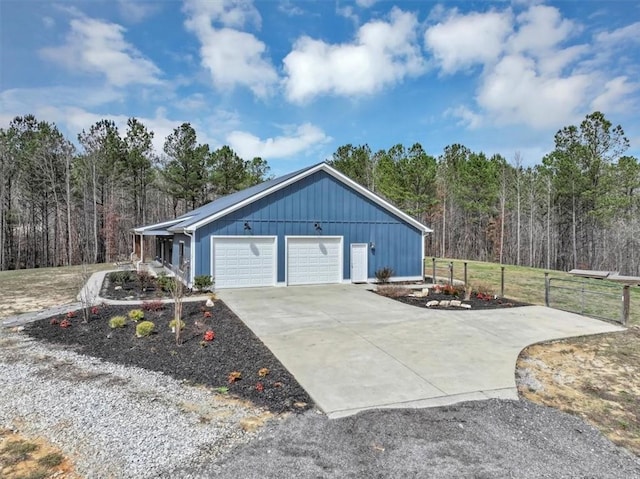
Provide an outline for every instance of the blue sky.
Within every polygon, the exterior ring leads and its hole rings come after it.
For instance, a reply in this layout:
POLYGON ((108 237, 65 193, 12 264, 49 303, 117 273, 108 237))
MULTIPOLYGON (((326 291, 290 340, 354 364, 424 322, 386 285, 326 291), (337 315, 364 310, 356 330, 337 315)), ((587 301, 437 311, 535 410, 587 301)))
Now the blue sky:
POLYGON ((614 124, 621 123, 631 142, 630 154, 640 154, 640 1, 460 1, 456 2, 364 0, 308 1, 284 0, 220 0, 88 1, 0 0, 0 127, 6 127, 14 116, 32 113, 41 119, 54 122, 71 138, 104 117, 115 120, 124 133, 127 117, 136 116, 155 132, 154 144, 159 155, 166 135, 183 122, 191 122, 200 140, 216 148, 227 143, 246 160, 259 155, 268 161, 276 175, 326 159, 342 144, 368 144, 374 150, 420 142, 427 152, 437 157, 448 144, 461 143, 475 151, 499 153, 511 160, 518 151, 526 164, 536 164, 553 146, 553 134, 563 126, 579 123, 587 113, 600 109, 614 124))

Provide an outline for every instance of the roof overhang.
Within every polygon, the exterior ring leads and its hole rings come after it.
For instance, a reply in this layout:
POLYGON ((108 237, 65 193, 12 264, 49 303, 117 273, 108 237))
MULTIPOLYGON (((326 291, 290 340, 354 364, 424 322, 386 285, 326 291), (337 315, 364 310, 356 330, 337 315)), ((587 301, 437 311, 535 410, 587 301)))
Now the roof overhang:
MULTIPOLYGON (((269 195, 319 171, 324 171, 388 211, 425 234, 433 232, 430 228, 408 215, 379 196, 365 188, 330 166, 325 163, 320 163, 314 167, 306 170, 297 175, 292 177, 285 181, 254 195, 227 208, 205 218, 193 224, 179 229, 181 232, 193 232, 203 226, 227 215, 264 197, 269 195)), ((178 228, 171 231, 178 232, 178 228)))
POLYGON ((168 231, 168 227, 175 225, 188 219, 189 217, 179 218, 149 225, 133 228, 131 231, 136 234, 141 235, 172 235, 172 232, 168 231))

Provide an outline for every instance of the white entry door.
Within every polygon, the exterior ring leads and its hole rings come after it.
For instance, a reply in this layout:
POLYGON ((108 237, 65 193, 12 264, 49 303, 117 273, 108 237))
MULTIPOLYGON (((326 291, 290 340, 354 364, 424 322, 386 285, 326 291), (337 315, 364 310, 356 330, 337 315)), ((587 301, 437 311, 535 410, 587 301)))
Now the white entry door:
POLYGON ((351 246, 351 283, 366 283, 368 279, 368 245, 365 243, 353 243, 351 246))
POLYGON ((311 236, 307 237, 286 237, 287 263, 287 285, 293 285, 332 283, 338 283, 342 281, 342 237, 332 237, 311 236))
POLYGON ((212 237, 212 273, 214 277, 216 289, 225 288, 274 286, 276 281, 277 256, 276 249, 276 237, 212 237))

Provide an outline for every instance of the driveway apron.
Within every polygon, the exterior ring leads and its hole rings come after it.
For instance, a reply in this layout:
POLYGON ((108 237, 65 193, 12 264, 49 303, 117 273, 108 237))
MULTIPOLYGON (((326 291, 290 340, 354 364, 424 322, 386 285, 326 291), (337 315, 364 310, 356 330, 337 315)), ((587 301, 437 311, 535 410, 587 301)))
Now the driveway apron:
POLYGON ((304 387, 319 407, 330 417, 347 416, 366 409, 408 407, 432 407, 470 400, 493 398, 517 399, 514 370, 518 355, 527 345, 547 340, 617 331, 623 328, 597 320, 540 306, 534 306, 488 310, 427 310, 408 305, 376 295, 363 286, 346 284, 279 288, 254 288, 221 290, 218 295, 255 333, 304 387))

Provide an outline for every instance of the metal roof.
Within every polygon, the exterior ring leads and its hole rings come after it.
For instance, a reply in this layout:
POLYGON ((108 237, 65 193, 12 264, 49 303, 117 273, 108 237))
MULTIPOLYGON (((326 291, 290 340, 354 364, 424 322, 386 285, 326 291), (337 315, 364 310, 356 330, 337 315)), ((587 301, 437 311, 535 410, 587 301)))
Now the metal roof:
POLYGON ((368 190, 328 165, 322 162, 279 177, 217 199, 180 216, 174 220, 133 229, 138 234, 151 234, 151 230, 165 230, 169 233, 188 231, 192 232, 201 226, 244 206, 256 200, 305 177, 317 171, 322 170, 349 186, 423 232, 428 233, 432 230, 400 210, 379 196, 368 190))

